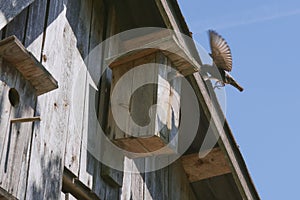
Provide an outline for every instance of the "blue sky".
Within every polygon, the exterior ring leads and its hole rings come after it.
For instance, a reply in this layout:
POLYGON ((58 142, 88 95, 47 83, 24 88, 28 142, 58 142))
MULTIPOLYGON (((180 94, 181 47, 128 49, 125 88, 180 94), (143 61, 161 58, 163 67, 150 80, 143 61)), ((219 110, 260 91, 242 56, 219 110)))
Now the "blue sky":
POLYGON ((300 199, 300 127, 300 4, 300 0, 260 0, 244 1, 230 0, 226 1, 222 0, 207 1, 201 0, 179 0, 179 4, 196 42, 200 44, 209 51, 207 29, 214 29, 226 39, 231 48, 233 59, 233 69, 232 74, 245 89, 241 94, 234 87, 226 86, 227 106, 226 116, 236 139, 261 198, 268 200, 300 199))

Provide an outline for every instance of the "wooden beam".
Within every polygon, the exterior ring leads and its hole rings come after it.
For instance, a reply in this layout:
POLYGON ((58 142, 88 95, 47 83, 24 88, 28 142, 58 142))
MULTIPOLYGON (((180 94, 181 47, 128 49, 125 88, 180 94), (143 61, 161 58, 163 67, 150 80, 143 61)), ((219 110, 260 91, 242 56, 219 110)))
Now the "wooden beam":
POLYGON ((11 36, 1 41, 0 42, 0 56, 8 62, 14 67, 23 75, 25 79, 29 81, 35 89, 37 95, 40 95, 55 89, 58 88, 57 82, 47 70, 43 66, 40 62, 38 62, 34 56, 28 51, 26 49, 18 39, 14 36, 11 36))
POLYGON ((66 168, 64 170, 63 176, 63 180, 62 191, 65 193, 69 193, 71 194, 78 199, 87 200, 100 200, 100 198, 89 188, 85 185, 72 173, 66 168))
POLYGON ((230 167, 223 153, 220 148, 213 148, 204 158, 200 158, 198 153, 193 154, 185 155, 181 157, 181 162, 190 182, 196 182, 205 179, 226 174, 231 173, 230 167))

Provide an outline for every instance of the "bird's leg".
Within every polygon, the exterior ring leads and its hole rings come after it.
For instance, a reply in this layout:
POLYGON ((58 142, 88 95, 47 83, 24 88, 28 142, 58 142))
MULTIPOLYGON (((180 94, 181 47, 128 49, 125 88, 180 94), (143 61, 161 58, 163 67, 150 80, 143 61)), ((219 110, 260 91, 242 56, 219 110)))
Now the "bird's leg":
POLYGON ((215 89, 215 88, 220 89, 222 89, 220 88, 225 86, 225 83, 222 81, 216 81, 216 82, 213 88, 215 89))

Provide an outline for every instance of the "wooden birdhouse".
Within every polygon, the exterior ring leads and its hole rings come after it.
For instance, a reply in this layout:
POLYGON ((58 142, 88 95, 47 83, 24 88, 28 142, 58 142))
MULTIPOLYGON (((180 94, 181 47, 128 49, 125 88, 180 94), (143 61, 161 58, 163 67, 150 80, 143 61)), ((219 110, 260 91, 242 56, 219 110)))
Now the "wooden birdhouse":
POLYGON ((1 131, 9 132, 16 131, 17 133, 30 131, 32 127, 21 126, 20 123, 36 121, 40 120, 39 116, 34 116, 34 112, 36 100, 36 97, 57 88, 58 86, 56 80, 51 75, 33 55, 29 52, 26 49, 18 39, 14 35, 0 41, 0 95, 2 98, 0 102, 0 107, 2 111, 0 127, 1 131), (10 123, 10 126, 6 125, 10 123), (12 124, 18 124, 15 126, 12 124))
POLYGON ((178 144, 178 132, 180 120, 180 107, 181 85, 182 79, 184 75, 192 74, 197 71, 196 65, 194 59, 186 52, 177 39, 169 30, 156 32, 132 39, 121 42, 119 54, 107 60, 112 71, 111 108, 109 120, 111 123, 108 129, 109 136, 116 145, 128 152, 129 156, 133 157, 148 156, 159 154, 171 154, 177 152, 178 144))

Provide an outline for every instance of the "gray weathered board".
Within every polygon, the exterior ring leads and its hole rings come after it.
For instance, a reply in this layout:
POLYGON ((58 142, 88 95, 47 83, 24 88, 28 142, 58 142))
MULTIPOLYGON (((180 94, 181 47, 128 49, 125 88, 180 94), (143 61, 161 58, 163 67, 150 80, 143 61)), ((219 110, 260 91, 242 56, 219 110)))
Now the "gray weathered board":
POLYGON ((0 30, 7 24, 15 17, 25 8, 33 2, 35 0, 17 0, 19 1, 11 0, 0 0, 0 30))

